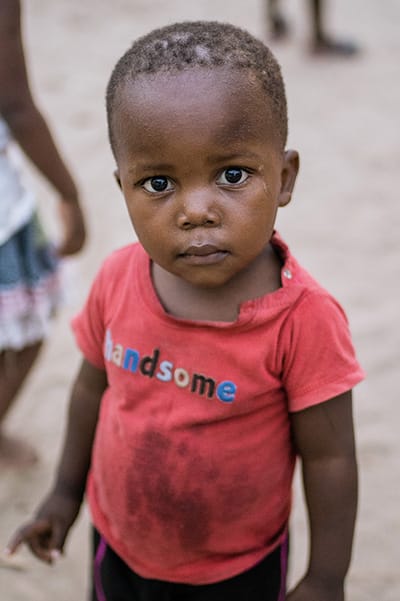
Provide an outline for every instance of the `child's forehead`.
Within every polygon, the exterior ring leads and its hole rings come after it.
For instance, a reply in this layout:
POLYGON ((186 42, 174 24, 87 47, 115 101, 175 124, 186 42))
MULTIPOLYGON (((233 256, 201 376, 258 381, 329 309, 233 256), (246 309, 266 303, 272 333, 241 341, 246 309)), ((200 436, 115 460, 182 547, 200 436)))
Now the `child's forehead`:
MULTIPOLYGON (((140 74, 126 79, 119 89, 119 106, 124 107, 152 103, 155 97, 161 102, 175 95, 176 107, 183 107, 193 103, 200 105, 206 105, 213 102, 216 96, 225 98, 235 103, 242 101, 247 103, 254 102, 264 106, 270 106, 269 99, 261 83, 254 72, 248 69, 239 70, 224 66, 222 67, 195 67, 177 71, 171 71, 163 70, 156 73, 146 74, 140 74)), ((221 106, 221 111, 227 107, 221 106)))
POLYGON ((136 151, 140 148, 153 148, 160 145, 175 143, 187 136, 192 140, 193 145, 235 145, 250 139, 254 140, 277 139, 276 128, 272 106, 260 83, 248 72, 214 68, 210 69, 190 69, 184 72, 170 73, 161 72, 150 76, 142 75, 127 83, 119 101, 120 109, 114 120, 114 140, 121 150, 121 143, 127 150, 133 143, 136 151))

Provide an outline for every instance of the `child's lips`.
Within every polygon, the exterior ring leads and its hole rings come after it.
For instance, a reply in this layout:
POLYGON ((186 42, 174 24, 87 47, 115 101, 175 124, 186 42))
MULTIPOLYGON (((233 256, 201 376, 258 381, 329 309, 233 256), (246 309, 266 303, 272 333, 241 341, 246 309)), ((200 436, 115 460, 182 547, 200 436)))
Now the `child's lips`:
POLYGON ((199 245, 193 245, 184 250, 185 251, 178 256, 188 263, 195 265, 206 265, 216 263, 222 261, 227 256, 228 252, 219 248, 212 244, 203 244, 199 245))

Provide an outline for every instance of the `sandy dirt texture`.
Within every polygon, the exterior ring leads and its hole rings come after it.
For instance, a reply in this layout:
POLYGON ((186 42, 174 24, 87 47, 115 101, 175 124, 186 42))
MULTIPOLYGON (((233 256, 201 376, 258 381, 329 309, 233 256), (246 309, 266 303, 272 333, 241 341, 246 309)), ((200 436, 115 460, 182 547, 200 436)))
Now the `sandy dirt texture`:
MULTIPOLYGON (((348 582, 348 601, 400 601, 400 495, 399 472, 400 444, 400 406, 397 389, 400 360, 399 298, 400 294, 400 208, 398 195, 400 154, 399 1, 333 0, 329 1, 329 23, 331 31, 355 40, 363 49, 358 58, 347 60, 310 57, 307 51, 307 23, 304 0, 284 1, 292 27, 292 37, 286 42, 270 42, 282 66, 288 92, 290 125, 289 147, 300 150, 301 169, 292 203, 279 213, 277 227, 303 265, 338 298, 347 311, 358 356, 369 377, 355 391, 355 411, 360 473, 360 499, 354 555, 348 582)), ((114 163, 108 146, 104 105, 104 91, 111 69, 131 41, 154 27, 180 20, 215 19, 240 25, 262 39, 268 41, 262 0, 227 0, 169 1, 153 0, 26 0, 24 6, 24 30, 32 84, 35 94, 80 185, 91 236, 83 254, 65 264, 67 303, 55 322, 50 339, 33 374, 8 419, 9 431, 25 436, 39 450, 41 460, 34 468, 18 471, 7 469, 0 474, 0 547, 4 547, 15 528, 28 518, 50 483, 60 448, 70 385, 80 358, 69 329, 69 320, 81 304, 100 262, 109 252, 135 238, 113 175, 114 163)), ((7 568, 0 563, 0 596, 2 601, 74 601, 87 599, 89 572, 88 512, 84 509, 66 544, 65 556, 53 567, 44 566, 24 549, 7 568)), ((295 482, 290 583, 302 573, 307 558, 307 528, 299 476, 295 482)), ((32 170, 29 176, 38 193, 42 215, 55 233, 56 201, 44 182, 32 170)))

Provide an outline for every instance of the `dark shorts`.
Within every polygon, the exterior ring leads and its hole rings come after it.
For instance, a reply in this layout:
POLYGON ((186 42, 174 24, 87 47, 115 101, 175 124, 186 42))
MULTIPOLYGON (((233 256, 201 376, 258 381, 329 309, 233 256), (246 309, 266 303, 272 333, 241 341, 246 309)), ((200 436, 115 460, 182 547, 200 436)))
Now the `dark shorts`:
POLYGON ((174 583, 143 578, 132 571, 108 545, 94 528, 94 542, 93 587, 91 601, 283 601, 285 597, 285 588, 287 561, 287 543, 279 547, 258 564, 247 571, 229 579, 217 583, 202 585, 193 585, 174 583))

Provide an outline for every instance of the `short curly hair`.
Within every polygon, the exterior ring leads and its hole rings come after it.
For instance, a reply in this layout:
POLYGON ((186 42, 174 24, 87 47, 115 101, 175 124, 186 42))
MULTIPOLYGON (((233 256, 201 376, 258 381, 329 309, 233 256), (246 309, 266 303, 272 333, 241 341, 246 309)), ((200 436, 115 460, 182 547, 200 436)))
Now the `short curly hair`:
POLYGON ((106 99, 108 130, 111 147, 114 153, 116 145, 113 129, 113 116, 116 106, 116 99, 120 90, 127 82, 132 83, 141 74, 174 73, 196 67, 212 68, 225 66, 234 70, 246 70, 252 72, 259 81, 267 97, 271 102, 274 114, 279 141, 283 149, 286 143, 288 126, 286 93, 280 67, 274 55, 266 45, 246 31, 231 24, 213 21, 195 21, 177 23, 159 28, 136 40, 115 65, 107 86, 106 99))

